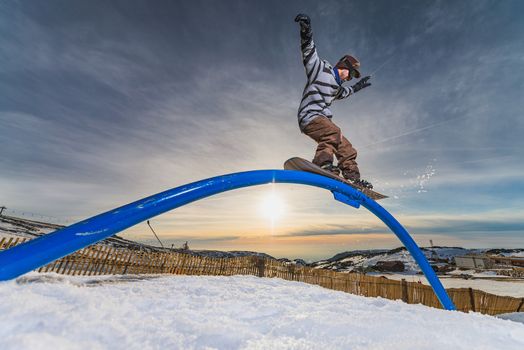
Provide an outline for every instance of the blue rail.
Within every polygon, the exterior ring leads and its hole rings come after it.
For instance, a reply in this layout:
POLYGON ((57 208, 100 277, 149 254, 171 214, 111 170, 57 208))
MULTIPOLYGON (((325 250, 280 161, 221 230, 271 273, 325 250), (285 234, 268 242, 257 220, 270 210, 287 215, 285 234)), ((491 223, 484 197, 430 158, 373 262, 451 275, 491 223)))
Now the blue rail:
POLYGON ((399 238, 417 262, 433 289, 443 307, 448 310, 455 310, 455 307, 429 263, 415 242, 397 220, 376 202, 365 195, 342 182, 319 175, 301 171, 285 170, 258 170, 225 175, 199 181, 175 188, 137 201, 98 215, 24 243, 4 251, 0 252, 0 281, 12 279, 102 240, 150 218, 184 205, 218 193, 240 188, 270 183, 293 183, 314 186, 329 190, 334 194, 335 199, 357 208, 361 205, 367 208, 385 223, 399 238))

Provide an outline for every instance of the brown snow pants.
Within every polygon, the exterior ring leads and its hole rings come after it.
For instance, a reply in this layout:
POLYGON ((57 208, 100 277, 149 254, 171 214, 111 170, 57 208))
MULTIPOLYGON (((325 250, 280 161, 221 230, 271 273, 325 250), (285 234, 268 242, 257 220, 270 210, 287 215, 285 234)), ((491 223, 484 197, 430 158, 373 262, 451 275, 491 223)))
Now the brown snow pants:
POLYGON ((314 119, 304 128, 303 132, 308 136, 318 143, 316 152, 313 163, 319 166, 333 162, 333 155, 335 155, 338 161, 338 166, 346 178, 356 179, 360 179, 360 173, 356 161, 357 151, 347 139, 341 134, 341 129, 328 118, 324 116, 319 116, 314 119))

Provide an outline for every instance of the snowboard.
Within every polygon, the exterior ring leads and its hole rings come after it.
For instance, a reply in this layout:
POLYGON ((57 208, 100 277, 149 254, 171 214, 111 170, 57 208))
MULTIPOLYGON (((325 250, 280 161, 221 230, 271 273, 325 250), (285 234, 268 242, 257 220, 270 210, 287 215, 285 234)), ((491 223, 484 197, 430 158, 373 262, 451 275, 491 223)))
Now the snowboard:
POLYGON ((323 169, 309 161, 299 157, 294 157, 287 160, 284 164, 284 170, 297 170, 309 172, 328 177, 342 182, 350 186, 363 193, 374 200, 378 200, 388 198, 388 196, 382 194, 374 191, 370 189, 358 186, 348 181, 343 178, 323 169))

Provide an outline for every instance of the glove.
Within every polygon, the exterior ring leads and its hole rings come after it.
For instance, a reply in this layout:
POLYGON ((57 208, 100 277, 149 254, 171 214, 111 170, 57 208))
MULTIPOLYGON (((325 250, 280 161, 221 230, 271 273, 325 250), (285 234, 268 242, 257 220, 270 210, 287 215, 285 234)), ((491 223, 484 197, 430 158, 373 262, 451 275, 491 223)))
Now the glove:
POLYGON ((355 85, 351 86, 353 93, 357 93, 356 92, 371 85, 371 83, 367 81, 372 77, 370 76, 366 76, 357 82, 355 85))
POLYGON ((295 20, 294 21, 299 23, 302 32, 306 32, 310 31, 311 27, 311 22, 309 16, 308 16, 304 14, 298 14, 295 18, 295 20))

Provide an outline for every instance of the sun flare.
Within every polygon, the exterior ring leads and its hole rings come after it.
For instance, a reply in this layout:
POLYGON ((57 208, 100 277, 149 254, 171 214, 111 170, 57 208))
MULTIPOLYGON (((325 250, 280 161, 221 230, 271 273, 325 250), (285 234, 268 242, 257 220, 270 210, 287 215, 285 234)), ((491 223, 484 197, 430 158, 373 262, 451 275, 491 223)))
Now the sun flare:
POLYGON ((260 206, 260 213, 265 217, 271 220, 272 224, 273 223, 282 216, 285 210, 285 205, 283 200, 273 189, 270 193, 263 197, 260 206))

